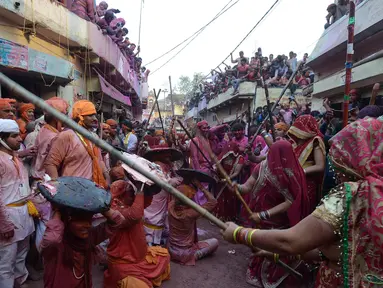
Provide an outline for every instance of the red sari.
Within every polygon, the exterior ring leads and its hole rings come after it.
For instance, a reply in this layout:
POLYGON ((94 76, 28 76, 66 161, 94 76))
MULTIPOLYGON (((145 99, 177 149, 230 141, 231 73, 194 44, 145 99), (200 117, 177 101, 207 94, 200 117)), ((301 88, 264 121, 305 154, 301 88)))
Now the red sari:
MULTIPOLYGON (((314 148, 319 146, 325 158, 326 153, 325 146, 323 140, 323 135, 318 128, 318 124, 313 116, 309 115, 303 115, 298 117, 294 123, 289 129, 288 133, 293 142, 294 151, 302 167, 305 168, 315 165, 314 154, 314 148), (298 144, 298 139, 306 141, 302 144, 298 144)), ((322 196, 322 187, 325 170, 322 171, 324 172, 307 175, 306 177, 308 192, 308 196, 310 200, 310 213, 314 210, 322 196)))
MULTIPOLYGON (((256 184, 251 194, 252 200, 250 204, 250 209, 254 212, 259 212, 268 210, 288 200, 292 203, 288 211, 272 217, 266 221, 262 221, 259 228, 264 229, 285 229, 293 226, 309 214, 309 202, 307 191, 306 181, 304 172, 300 165, 298 160, 293 151, 292 145, 287 141, 280 140, 274 143, 270 149, 266 160, 256 167, 252 176, 257 180, 256 184)), ((247 273, 247 282, 256 287, 278 287, 282 284, 285 287, 306 287, 307 279, 300 281, 287 273, 283 268, 264 258, 254 257, 250 262, 247 273)), ((281 259, 293 267, 302 273, 306 274, 305 267, 300 260, 281 259)))
MULTIPOLYGON (((230 189, 226 183, 218 184, 217 195, 217 206, 215 212, 216 216, 224 221, 233 221, 238 214, 239 205, 238 204, 238 200, 234 192, 230 189)), ((244 158, 242 155, 238 154, 239 150, 238 144, 234 142, 228 142, 223 148, 223 150, 219 156, 219 160, 226 173, 230 176, 234 171, 237 165, 244 165, 244 158)))

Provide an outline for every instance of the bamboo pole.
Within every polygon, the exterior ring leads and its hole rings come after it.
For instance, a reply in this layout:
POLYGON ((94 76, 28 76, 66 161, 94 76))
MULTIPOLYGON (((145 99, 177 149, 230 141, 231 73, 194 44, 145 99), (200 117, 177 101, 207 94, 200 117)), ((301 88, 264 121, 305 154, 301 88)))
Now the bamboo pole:
POLYGON ((271 127, 272 135, 273 142, 275 142, 275 130, 273 122, 272 113, 270 105, 270 100, 268 88, 267 84, 264 81, 263 77, 261 77, 261 82, 265 92, 266 101, 269 118, 269 122, 271 127))
POLYGON ((354 37, 355 15, 355 4, 353 0, 350 0, 349 5, 350 9, 349 14, 348 37, 347 46, 347 51, 345 67, 346 68, 345 89, 344 95, 343 112, 343 127, 346 127, 348 125, 349 103, 349 96, 351 88, 353 59, 354 49, 354 37))
MULTIPOLYGON (((153 173, 151 173, 130 159, 126 157, 119 151, 97 136, 96 136, 81 126, 65 115, 49 105, 43 100, 18 84, 2 73, 0 71, 0 84, 7 88, 12 95, 18 95, 50 114, 58 120, 93 143, 98 147, 106 151, 130 167, 143 175, 177 198, 182 202, 196 211, 219 227, 221 229, 225 229, 227 228, 226 224, 206 210, 184 195, 168 183, 162 180, 153 173)), ((302 277, 302 275, 281 261, 280 265, 295 276, 302 277)))
MULTIPOLYGON (((295 77, 298 71, 303 64, 303 61, 298 62, 298 63, 296 71, 293 72, 289 80, 286 84, 284 88, 282 90, 279 97, 272 107, 271 112, 273 112, 279 103, 283 96, 295 77)), ((257 135, 258 135, 262 128, 264 123, 268 120, 269 116, 270 115, 267 115, 259 127, 254 135, 254 137, 249 143, 250 147, 252 147, 252 145, 255 140, 257 135)))

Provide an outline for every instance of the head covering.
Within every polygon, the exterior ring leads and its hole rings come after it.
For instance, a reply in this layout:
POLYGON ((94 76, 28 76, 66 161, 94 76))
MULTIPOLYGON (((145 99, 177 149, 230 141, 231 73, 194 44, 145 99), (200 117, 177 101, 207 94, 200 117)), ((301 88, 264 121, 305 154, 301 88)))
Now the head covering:
POLYGON ((117 126, 118 125, 117 121, 116 121, 113 119, 108 119, 107 121, 106 119, 106 124, 110 125, 111 126, 117 126))
POLYGON ((325 146, 323 140, 323 135, 320 131, 316 120, 313 116, 309 115, 303 115, 298 117, 288 131, 288 134, 293 141, 294 152, 298 158, 301 164, 305 169, 305 164, 308 158, 311 154, 314 148, 314 142, 318 141, 320 148, 325 156, 325 146), (305 140, 304 144, 298 144, 298 139, 305 140))
POLYGON ((120 203, 116 203, 118 200, 115 198, 121 197, 123 200, 123 204, 130 206, 133 204, 135 197, 134 189, 132 189, 131 185, 128 181, 120 180, 119 180, 112 183, 110 189, 111 195, 112 193, 112 208, 114 208, 113 206, 119 206, 120 203))
POLYGON ((289 129, 289 125, 287 125, 287 124, 283 122, 280 122, 274 125, 275 129, 279 129, 285 131, 283 132, 287 132, 289 129))
POLYGON ((9 98, 1 98, 4 100, 8 101, 11 105, 16 103, 17 101, 15 99, 9 98))
POLYGON ((125 178, 125 174, 124 170, 122 166, 116 166, 111 169, 109 173, 111 178, 112 183, 113 182, 119 180, 124 180, 125 178))
POLYGON ((8 100, 0 98, 0 110, 8 110, 12 109, 12 108, 8 100))
POLYGON ((235 157, 237 157, 239 152, 239 146, 236 142, 232 141, 229 142, 228 141, 224 147, 223 147, 222 151, 218 157, 219 161, 221 161, 228 157, 228 156, 232 155, 235 157))
POLYGON ((60 112, 67 115, 69 106, 68 102, 61 98, 57 97, 53 97, 45 101, 46 103, 60 112))
POLYGON ((340 201, 344 201, 341 207, 349 207, 342 215, 342 223, 348 223, 343 231, 342 251, 350 256, 345 262, 346 264, 358 252, 359 262, 365 265, 347 265, 343 267, 349 276, 344 284, 348 286, 361 287, 367 277, 366 272, 370 275, 380 275, 379 265, 375 268, 374 261, 380 261, 383 252, 382 225, 383 173, 383 121, 368 117, 355 121, 347 126, 331 139, 331 147, 328 154, 335 171, 350 177, 353 181, 342 183, 335 191, 342 194, 340 201))
POLYGON ((19 127, 16 121, 8 119, 0 119, 0 133, 20 133, 19 127))
POLYGON ((102 129, 103 131, 108 130, 110 130, 111 127, 109 127, 111 126, 105 123, 102 123, 102 129))
MULTIPOLYGON (((294 226, 302 219, 309 215, 310 211, 310 206, 307 189, 306 176, 294 152, 291 144, 288 141, 282 140, 274 143, 271 147, 267 156, 267 159, 260 164, 258 169, 264 169, 253 177, 257 180, 257 184, 253 193, 258 193, 262 188, 267 194, 270 189, 274 189, 293 203, 287 212, 289 220, 290 226, 294 226), (263 177, 265 179, 259 179, 263 177)), ((259 196, 262 197, 261 193, 259 196)))
POLYGON ((19 109, 20 117, 24 119, 25 121, 29 122, 29 119, 27 113, 28 111, 33 110, 33 111, 35 110, 35 106, 33 104, 29 103, 22 103, 19 107, 19 109))
POLYGON ((200 129, 202 126, 207 125, 208 125, 208 122, 206 120, 202 120, 204 121, 201 121, 197 123, 197 127, 200 129))
POLYGON ((368 116, 369 117, 377 118, 383 114, 382 108, 376 105, 368 105, 359 111, 358 115, 358 119, 362 119, 368 116))
POLYGON ((189 185, 181 184, 181 185, 177 187, 177 190, 181 192, 184 195, 190 199, 192 199, 197 191, 196 190, 196 189, 189 185))
POLYGON ((133 128, 132 122, 130 120, 124 119, 126 120, 122 120, 120 123, 120 124, 125 126, 129 129, 132 130, 133 128))
POLYGON ((93 103, 87 100, 80 100, 76 102, 75 102, 73 106, 72 113, 72 119, 79 119, 79 125, 82 125, 83 123, 83 116, 87 116, 92 115, 97 113, 96 110, 96 109, 93 103))

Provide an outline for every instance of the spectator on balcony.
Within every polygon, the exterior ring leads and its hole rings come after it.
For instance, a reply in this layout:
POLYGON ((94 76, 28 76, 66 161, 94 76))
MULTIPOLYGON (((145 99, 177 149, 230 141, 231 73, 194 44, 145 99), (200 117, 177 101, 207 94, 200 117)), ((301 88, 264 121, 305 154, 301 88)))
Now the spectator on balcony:
POLYGON ((241 64, 237 66, 237 78, 233 80, 232 79, 232 83, 234 90, 232 94, 233 95, 237 94, 240 92, 238 91, 240 83, 246 80, 246 79, 249 75, 250 71, 249 70, 249 66, 246 61, 246 58, 242 58, 240 63, 241 64))
POLYGON ((346 0, 338 0, 338 4, 330 4, 327 9, 328 13, 328 14, 326 17, 327 22, 325 25, 325 29, 326 29, 341 18, 348 13, 349 9, 349 5, 348 5, 346 0))
POLYGON ((292 50, 289 54, 290 59, 288 60, 288 64, 291 70, 294 72, 296 71, 298 63, 297 60, 296 55, 292 50))
POLYGON ((120 46, 124 42, 124 38, 128 33, 128 29, 124 27, 120 30, 114 35, 112 35, 110 36, 113 41, 118 45, 120 46))
POLYGON ((96 12, 98 17, 104 17, 106 12, 108 8, 108 4, 104 1, 101 1, 96 7, 96 12))
POLYGON ((91 0, 73 0, 71 8, 71 11, 80 17, 86 20, 91 22, 95 22, 95 6, 93 1, 91 0))
POLYGON ((238 58, 234 60, 233 57, 232 52, 231 55, 231 63, 235 64, 237 63, 238 65, 241 64, 243 58, 245 60, 245 64, 248 64, 249 63, 249 59, 248 58, 244 56, 244 52, 242 51, 239 52, 239 56, 238 58))
POLYGON ((306 63, 309 56, 308 57, 308 53, 305 53, 303 57, 303 61, 302 59, 303 63, 306 63))
POLYGON ((306 71, 302 72, 298 72, 298 75, 297 75, 299 78, 297 82, 298 87, 303 88, 309 85, 310 85, 311 82, 309 74, 310 74, 310 71, 306 71))
POLYGON ((107 10, 104 17, 97 20, 97 24, 102 30, 103 34, 114 35, 115 33, 115 32, 110 26, 110 24, 115 17, 114 12, 113 14, 112 10, 107 10))
POLYGON ((123 28, 125 24, 125 20, 122 18, 116 18, 112 20, 109 25, 112 29, 114 33, 113 34, 113 35, 117 35, 123 28))

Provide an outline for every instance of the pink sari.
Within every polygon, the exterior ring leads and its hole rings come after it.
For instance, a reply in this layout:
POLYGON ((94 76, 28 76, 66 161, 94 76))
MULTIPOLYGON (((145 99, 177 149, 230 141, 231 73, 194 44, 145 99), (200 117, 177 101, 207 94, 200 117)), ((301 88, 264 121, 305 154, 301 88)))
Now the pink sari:
MULTIPOLYGON (((261 164, 257 166, 252 177, 258 180, 251 194, 252 198, 250 205, 250 209, 254 212, 259 212, 268 210, 288 200, 293 203, 287 212, 276 215, 266 221, 262 221, 259 228, 264 229, 285 229, 293 226, 309 214, 309 199, 308 199, 305 175, 294 152, 291 144, 287 141, 280 140, 273 144, 266 159, 261 164)), ((299 280, 290 275, 283 269, 272 262, 264 258, 254 257, 249 265, 247 273, 247 282, 256 287, 278 287, 283 283, 284 287, 302 287, 306 280, 299 280)), ((302 261, 297 260, 283 259, 288 264, 307 276, 305 265, 301 265, 302 261)))

